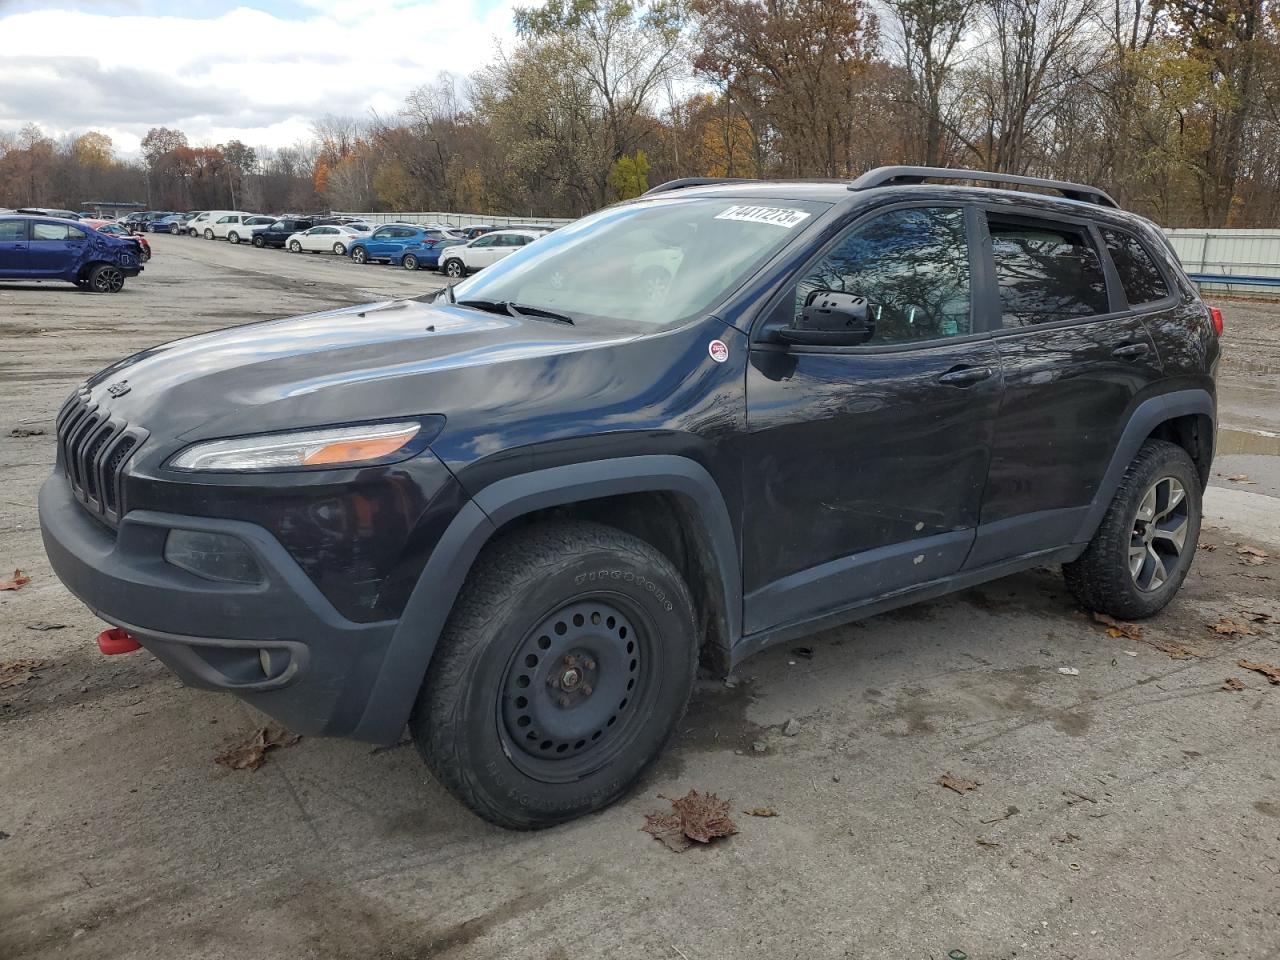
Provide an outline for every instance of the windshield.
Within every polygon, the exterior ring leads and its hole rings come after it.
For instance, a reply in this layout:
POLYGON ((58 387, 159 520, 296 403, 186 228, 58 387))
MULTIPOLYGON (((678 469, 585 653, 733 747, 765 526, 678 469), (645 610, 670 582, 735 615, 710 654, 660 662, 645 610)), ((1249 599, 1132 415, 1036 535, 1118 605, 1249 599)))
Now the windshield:
POLYGON ((572 317, 591 316, 662 325, 683 322, 707 310, 733 290, 831 205, 814 201, 768 200, 753 203, 731 198, 666 198, 605 209, 541 237, 453 288, 456 302, 473 300, 549 310, 572 317))

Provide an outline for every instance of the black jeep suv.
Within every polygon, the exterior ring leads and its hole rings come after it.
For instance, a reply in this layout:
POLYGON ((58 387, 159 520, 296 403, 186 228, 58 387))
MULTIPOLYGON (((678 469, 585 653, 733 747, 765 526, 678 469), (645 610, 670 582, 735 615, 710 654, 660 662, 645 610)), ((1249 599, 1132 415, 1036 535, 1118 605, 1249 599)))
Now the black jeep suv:
POLYGON ((39 496, 44 542, 58 576, 98 615, 132 635, 190 684, 232 692, 298 731, 393 743, 408 724, 427 764, 462 802, 486 819, 517 829, 554 824, 604 806, 623 794, 661 750, 685 710, 699 661, 723 672, 770 644, 1039 565, 1059 563, 1082 604, 1121 617, 1145 617, 1169 603, 1192 563, 1213 450, 1220 316, 1204 306, 1158 229, 1090 186, 954 170, 885 167, 850 183, 676 181, 568 225, 430 299, 392 301, 228 329, 149 349, 93 376, 68 399, 57 420, 58 464, 39 496), (1061 195, 928 183, 944 179, 1050 188, 1061 195))

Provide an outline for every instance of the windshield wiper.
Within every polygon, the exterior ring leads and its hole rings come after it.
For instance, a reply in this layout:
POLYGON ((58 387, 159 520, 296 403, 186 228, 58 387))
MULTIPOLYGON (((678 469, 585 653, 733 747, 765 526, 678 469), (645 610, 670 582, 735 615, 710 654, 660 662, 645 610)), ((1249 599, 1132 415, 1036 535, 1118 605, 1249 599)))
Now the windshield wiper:
POLYGON ((474 299, 455 301, 457 305, 520 318, 544 319, 550 321, 573 325, 574 321, 571 317, 538 307, 519 304, 511 301, 498 301, 474 299))

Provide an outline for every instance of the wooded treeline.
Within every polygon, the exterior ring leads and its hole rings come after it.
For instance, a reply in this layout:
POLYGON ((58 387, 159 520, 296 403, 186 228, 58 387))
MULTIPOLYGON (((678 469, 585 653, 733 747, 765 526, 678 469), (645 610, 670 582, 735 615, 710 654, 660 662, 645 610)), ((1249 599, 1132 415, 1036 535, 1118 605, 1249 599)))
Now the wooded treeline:
POLYGON ((1101 185, 1127 206, 1170 226, 1280 226, 1280 0, 880 0, 874 7, 865 0, 551 0, 544 6, 517 11, 517 40, 471 77, 436 76, 411 93, 395 117, 326 117, 315 122, 312 140, 286 149, 251 148, 239 143, 192 147, 182 132, 158 127, 145 138, 141 160, 121 161, 104 135, 93 131, 55 143, 34 125, 0 139, 0 205, 77 206, 88 199, 138 199, 163 210, 232 207, 260 210, 450 210, 526 216, 576 216, 679 176, 851 178, 880 164, 922 163, 1056 177, 1101 185))

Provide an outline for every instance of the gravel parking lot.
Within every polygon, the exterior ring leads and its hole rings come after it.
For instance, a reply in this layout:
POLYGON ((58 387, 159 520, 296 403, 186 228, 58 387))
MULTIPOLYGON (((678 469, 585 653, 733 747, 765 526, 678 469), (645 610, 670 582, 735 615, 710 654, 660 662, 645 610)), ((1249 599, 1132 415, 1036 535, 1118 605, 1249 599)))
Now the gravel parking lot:
POLYGON ((1002 958, 1259 958, 1280 956, 1280 688, 1236 661, 1280 662, 1280 306, 1223 302, 1228 334, 1221 377, 1221 442, 1197 561, 1178 599, 1135 638, 1111 636, 1072 603, 1056 570, 1040 570, 796 642, 751 659, 731 683, 705 679, 677 742, 628 799, 601 814, 538 834, 509 834, 473 818, 428 777, 414 749, 311 739, 272 752, 259 771, 229 771, 212 760, 227 743, 251 737, 262 718, 232 698, 185 689, 147 653, 104 659, 91 640, 102 625, 65 591, 45 562, 36 519, 35 494, 54 461, 53 415, 78 381, 112 360, 155 343, 213 328, 437 289, 439 275, 158 235, 152 264, 118 296, 90 295, 63 284, 0 284, 0 581, 18 566, 32 581, 0 596, 0 661, 42 660, 33 677, 0 673, 0 957, 217 958, 771 958, 1002 958), (738 835, 676 856, 640 830, 645 816, 693 787, 732 799, 738 835), (979 785, 961 794, 935 782, 946 772, 979 785), (1214 632, 1223 616, 1243 625, 1244 634, 1214 632))

